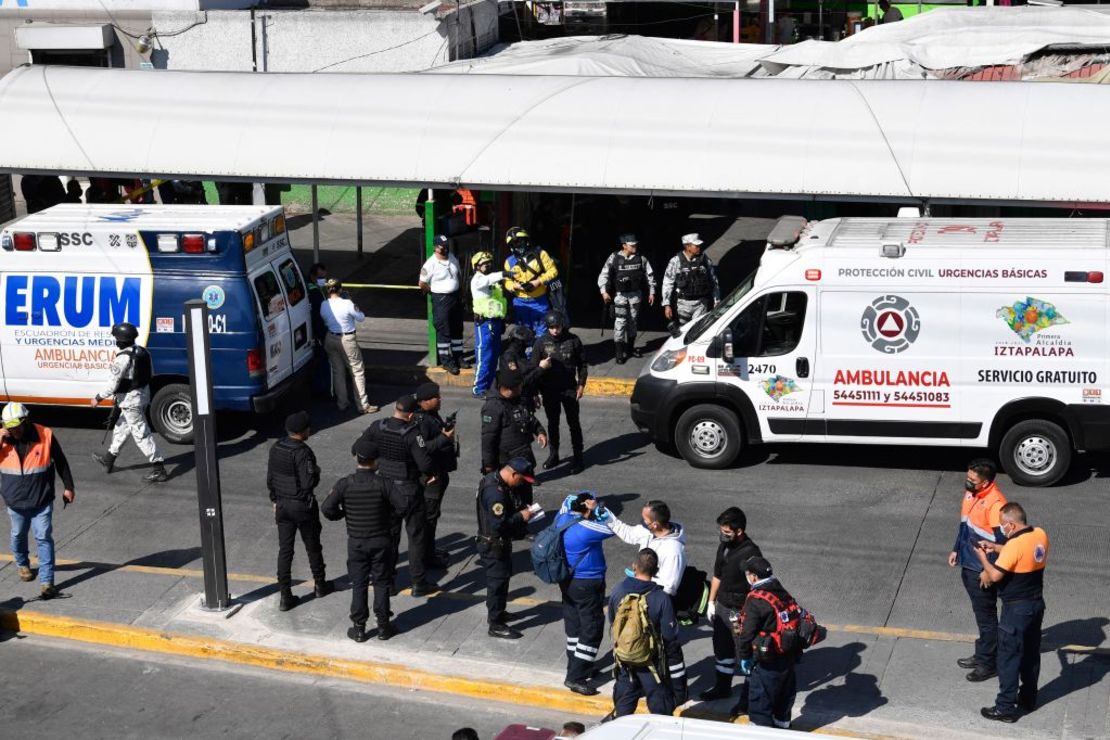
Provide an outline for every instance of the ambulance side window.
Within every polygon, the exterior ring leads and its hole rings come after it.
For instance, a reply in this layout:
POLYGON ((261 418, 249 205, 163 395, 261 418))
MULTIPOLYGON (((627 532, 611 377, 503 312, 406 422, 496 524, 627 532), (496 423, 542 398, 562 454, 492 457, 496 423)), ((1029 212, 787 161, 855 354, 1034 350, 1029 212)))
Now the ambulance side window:
POLYGON ((295 306, 305 297, 306 293, 299 271, 291 258, 281 263, 279 270, 281 277, 286 289, 286 292, 290 306, 295 306))
POLYGON ((283 311, 284 307, 284 301, 277 279, 272 270, 268 270, 254 278, 254 285, 265 320, 270 320, 283 311))
POLYGON ((769 357, 785 355, 793 351, 799 343, 804 326, 807 298, 805 292, 781 292, 768 294, 757 299, 742 312, 731 324, 734 352, 737 357, 769 357))

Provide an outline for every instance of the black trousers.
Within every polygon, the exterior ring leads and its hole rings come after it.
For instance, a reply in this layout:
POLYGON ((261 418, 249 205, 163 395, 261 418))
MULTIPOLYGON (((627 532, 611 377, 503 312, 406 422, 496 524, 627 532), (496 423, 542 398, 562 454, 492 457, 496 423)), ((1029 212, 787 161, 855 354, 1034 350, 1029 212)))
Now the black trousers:
POLYGON ((979 580, 980 572, 961 567, 961 572, 963 583, 970 599, 979 634, 975 644, 975 659, 981 671, 995 671, 998 642, 998 585, 993 583, 989 589, 981 588, 979 580))
POLYGON ((369 616, 368 599, 369 584, 373 583, 373 612, 379 625, 388 622, 390 609, 389 596, 389 587, 393 577, 391 564, 392 550, 390 541, 386 536, 375 538, 349 538, 347 562, 348 573, 352 586, 352 595, 350 615, 352 621, 355 625, 364 626, 369 616))
POLYGON ((750 687, 748 713, 751 724, 759 726, 774 727, 774 721, 789 722, 797 691, 796 686, 795 665, 792 659, 779 658, 768 662, 759 662, 754 665, 747 682, 750 687))
POLYGON ((408 533, 408 551, 410 576, 413 583, 423 581, 425 576, 424 557, 425 549, 426 517, 423 491, 418 483, 411 481, 394 481, 394 485, 402 489, 405 493, 406 505, 405 511, 394 517, 391 523, 392 559, 394 578, 396 573, 396 565, 399 561, 399 552, 402 528, 408 533))
POLYGON ((1040 661, 1041 632, 1045 608, 1044 601, 1039 599, 1019 602, 1003 602, 998 633, 997 667, 999 679, 999 692, 996 699, 995 709, 1010 714, 1016 712, 1018 699, 1035 705, 1037 699, 1040 661))
POLYGON ((507 541, 502 545, 494 545, 478 542, 476 548, 479 558, 479 564, 485 572, 486 584, 486 596, 487 622, 491 623, 500 622, 502 613, 506 610, 510 579, 512 574, 512 545, 507 541))
POLYGON ((604 632, 605 579, 575 579, 561 585, 564 626, 567 641, 566 648, 568 660, 566 680, 582 682, 588 679, 598 658, 598 652, 604 632))
POLYGON ((299 532, 306 551, 314 579, 322 581, 326 577, 320 537, 322 529, 318 506, 315 499, 309 502, 279 497, 276 503, 275 517, 278 533, 277 581, 281 588, 289 588, 292 582, 291 571, 296 534, 299 532))
POLYGON ((674 694, 666 678, 661 682, 656 680, 648 668, 622 668, 618 670, 613 690, 614 716, 618 717, 633 714, 641 697, 645 697, 649 713, 653 714, 672 715, 676 706, 674 694))
POLYGON ((436 480, 432 483, 424 486, 425 527, 424 538, 425 546, 424 551, 426 560, 434 558, 436 549, 436 536, 438 521, 441 515, 441 507, 443 498, 450 481, 449 473, 441 473, 436 476, 436 480))
POLYGON ((432 307, 432 319, 437 337, 437 347, 440 361, 447 361, 455 354, 461 354, 463 349, 463 312, 458 292, 445 294, 431 293, 432 307))
POLYGON ((565 411, 566 419, 570 432, 573 455, 581 455, 583 450, 583 437, 580 419, 580 409, 579 402, 576 396, 576 389, 562 391, 542 391, 543 406, 547 419, 547 429, 549 441, 552 448, 556 450, 560 447, 560 419, 561 411, 565 411))

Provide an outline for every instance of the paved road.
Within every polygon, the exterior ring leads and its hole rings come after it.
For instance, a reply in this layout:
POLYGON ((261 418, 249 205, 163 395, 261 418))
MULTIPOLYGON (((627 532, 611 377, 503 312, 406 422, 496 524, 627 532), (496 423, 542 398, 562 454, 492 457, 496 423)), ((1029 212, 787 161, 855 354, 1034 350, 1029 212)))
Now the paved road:
POLYGON ((117 650, 90 647, 71 642, 32 637, 7 639, 0 647, 6 669, 0 676, 0 707, 5 737, 42 738, 77 736, 84 738, 197 738, 208 737, 293 738, 415 738, 445 740, 459 727, 471 726, 486 740, 508 725, 519 722, 559 729, 570 716, 494 703, 467 703, 448 697, 361 684, 117 650))

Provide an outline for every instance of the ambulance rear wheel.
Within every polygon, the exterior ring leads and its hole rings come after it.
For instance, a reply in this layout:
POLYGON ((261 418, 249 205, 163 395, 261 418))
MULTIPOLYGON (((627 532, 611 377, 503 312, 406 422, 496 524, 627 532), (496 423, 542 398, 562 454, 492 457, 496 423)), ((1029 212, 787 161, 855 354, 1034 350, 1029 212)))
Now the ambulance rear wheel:
POLYGON ((740 453, 743 443, 738 419, 732 411, 715 405, 704 404, 694 406, 682 413, 676 425, 675 446, 683 458, 694 467, 712 469, 723 469, 730 465, 740 453))
POLYGON ((171 443, 178 444, 187 444, 193 442, 193 426, 190 389, 186 384, 171 384, 163 387, 155 393, 150 406, 150 415, 152 424, 157 432, 171 443))
POLYGON ((1071 463, 1072 447, 1068 436, 1063 428, 1053 422, 1035 419, 1016 423, 1002 438, 999 451, 1001 466, 1018 485, 1041 487, 1053 485, 1065 475, 1071 463))

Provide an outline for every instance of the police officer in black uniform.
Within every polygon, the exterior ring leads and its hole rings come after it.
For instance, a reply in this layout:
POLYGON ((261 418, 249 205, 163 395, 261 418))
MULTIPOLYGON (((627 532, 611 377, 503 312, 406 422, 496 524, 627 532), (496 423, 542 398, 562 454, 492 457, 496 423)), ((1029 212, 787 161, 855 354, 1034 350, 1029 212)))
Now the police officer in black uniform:
MULTIPOLYGON (((533 409, 522 402, 521 395, 523 380, 519 371, 505 369, 498 372, 497 381, 497 390, 489 392, 481 411, 481 445, 482 473, 487 474, 495 471, 515 457, 522 457, 535 465, 536 461, 531 447, 533 440, 538 441, 541 447, 546 447, 548 442, 546 432, 534 414, 533 409)), ((525 482, 515 493, 526 506, 532 503, 533 496, 531 482, 525 482)))
POLYGON ((539 408, 537 384, 541 373, 552 365, 550 358, 535 363, 529 356, 535 341, 535 334, 530 327, 518 324, 511 328, 503 345, 498 364, 498 370, 506 369, 520 371, 523 383, 521 394, 522 401, 531 409, 539 408))
POLYGON ((280 589, 279 610, 286 611, 296 606, 299 600, 291 593, 291 569, 296 533, 300 534, 306 550, 315 584, 315 596, 322 597, 333 591, 333 585, 327 581, 320 537, 322 527, 314 491, 319 482, 320 469, 312 450, 305 442, 311 433, 309 413, 302 411, 287 416, 285 423, 287 435, 272 446, 269 455, 267 474, 267 484, 278 530, 279 550, 277 564, 277 578, 280 589))
MULTIPOLYGON (((404 511, 393 519, 392 529, 394 566, 397 562, 403 521, 409 540, 409 564, 412 583, 411 592, 413 596, 425 596, 436 591, 437 586, 425 578, 425 546, 426 517, 421 477, 426 476, 427 482, 434 482, 434 465, 427 449, 427 445, 413 417, 419 405, 412 394, 397 399, 392 417, 372 423, 359 438, 373 442, 379 450, 378 467, 379 474, 393 483, 405 496, 407 503, 404 511)), ((357 453, 352 445, 352 455, 357 453)))
POLYGON ((559 464, 560 411, 565 411, 571 438, 573 457, 571 471, 575 475, 584 469, 583 452, 583 437, 580 420, 579 403, 587 381, 588 366, 581 340, 567 328, 565 317, 558 311, 548 311, 544 317, 546 332, 537 339, 533 349, 533 361, 551 360, 552 364, 539 378, 539 389, 541 393, 550 437, 550 453, 542 468, 548 470, 559 464))
POLYGON ((514 457, 501 467, 484 475, 479 484, 476 499, 478 531, 476 546, 479 562, 486 574, 487 595, 486 599, 488 630, 490 636, 505 639, 518 639, 523 635, 505 623, 513 617, 506 610, 509 582, 512 572, 512 540, 522 538, 533 513, 518 495, 520 490, 534 483, 534 462, 523 457, 514 457))
POLYGON ((351 618, 353 625, 347 632, 349 638, 360 643, 369 639, 365 627, 369 615, 368 600, 368 586, 372 582, 374 595, 373 610, 377 623, 379 640, 388 640, 399 632, 390 619, 389 587, 393 579, 392 521, 403 514, 407 501, 400 490, 376 472, 379 451, 373 443, 360 438, 354 445, 357 467, 356 472, 339 480, 322 505, 322 514, 331 521, 346 520, 348 539, 348 574, 352 585, 351 618))
POLYGON ((420 409, 413 416, 426 443, 426 449, 433 462, 433 473, 424 486, 424 502, 426 514, 425 545, 425 567, 445 569, 448 565, 448 551, 435 548, 437 524, 440 517, 442 500, 450 480, 450 473, 457 469, 458 450, 454 423, 448 424, 440 415, 441 402, 440 388, 437 384, 429 382, 418 387, 415 396, 420 409))

